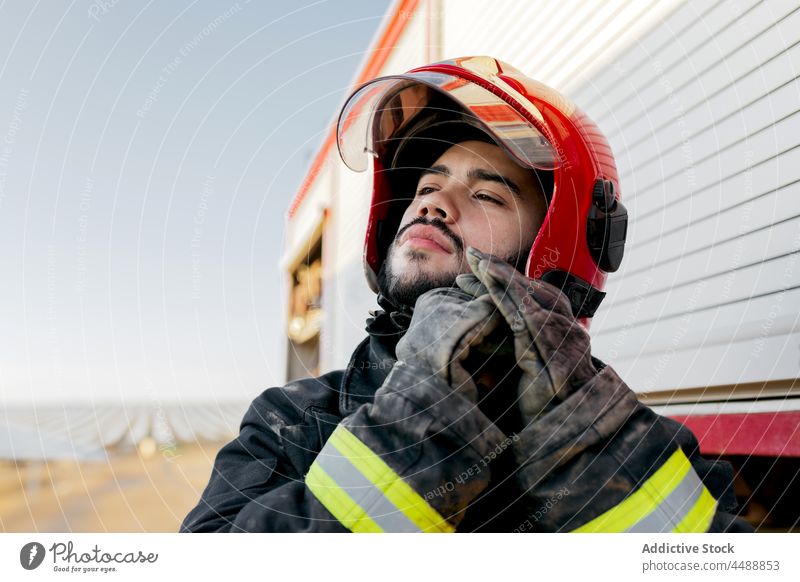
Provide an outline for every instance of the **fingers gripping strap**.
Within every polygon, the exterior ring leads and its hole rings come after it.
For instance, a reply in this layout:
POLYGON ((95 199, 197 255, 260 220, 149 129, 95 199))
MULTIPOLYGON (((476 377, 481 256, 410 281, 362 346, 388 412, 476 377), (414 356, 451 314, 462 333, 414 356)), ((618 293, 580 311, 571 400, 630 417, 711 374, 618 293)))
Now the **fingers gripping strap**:
POLYGON ((717 502, 705 487, 693 469, 690 462, 679 447, 670 457, 643 485, 619 504, 591 521, 576 529, 575 532, 667 532, 686 533, 707 531, 715 514, 717 502))
POLYGON ((353 532, 451 532, 455 529, 413 489, 379 457, 345 427, 339 424, 321 451, 306 476, 306 484, 315 496, 337 520, 353 532))

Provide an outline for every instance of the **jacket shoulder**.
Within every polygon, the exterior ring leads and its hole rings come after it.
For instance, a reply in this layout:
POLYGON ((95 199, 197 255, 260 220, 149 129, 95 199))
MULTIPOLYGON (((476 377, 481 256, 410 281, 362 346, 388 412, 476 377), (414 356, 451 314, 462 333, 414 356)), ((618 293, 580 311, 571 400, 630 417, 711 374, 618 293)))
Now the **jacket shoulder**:
POLYGON ((308 414, 317 411, 338 414, 340 389, 344 370, 335 370, 319 376, 294 380, 281 387, 272 387, 265 390, 252 401, 242 420, 241 429, 249 425, 267 425, 277 432, 284 427, 309 422, 308 414))

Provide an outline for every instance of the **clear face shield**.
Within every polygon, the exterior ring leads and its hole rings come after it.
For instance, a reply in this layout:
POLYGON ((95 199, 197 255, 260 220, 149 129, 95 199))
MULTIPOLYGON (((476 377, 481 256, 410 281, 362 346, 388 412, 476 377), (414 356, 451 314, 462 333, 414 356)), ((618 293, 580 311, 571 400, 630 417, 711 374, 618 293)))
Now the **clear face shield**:
MULTIPOLYGON (((420 113, 434 109, 443 96, 461 106, 465 115, 482 126, 509 155, 523 167, 541 170, 555 170, 561 163, 556 149, 531 121, 498 96, 476 84, 461 78, 441 73, 420 72, 377 79, 363 86, 350 97, 341 112, 337 128, 337 142, 341 158, 350 169, 360 172, 367 170, 370 157, 382 157, 393 140, 412 124, 420 113)), ((528 103, 525 107, 528 115, 541 120, 541 114, 528 103)))

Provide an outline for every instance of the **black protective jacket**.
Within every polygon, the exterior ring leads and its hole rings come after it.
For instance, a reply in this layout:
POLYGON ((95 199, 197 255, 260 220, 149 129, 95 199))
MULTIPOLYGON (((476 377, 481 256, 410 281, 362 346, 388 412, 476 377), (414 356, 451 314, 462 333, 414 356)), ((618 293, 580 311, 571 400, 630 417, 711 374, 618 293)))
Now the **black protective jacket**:
MULTIPOLYGON (((730 513, 736 508, 730 465, 700 458, 696 439, 688 429, 642 405, 611 368, 599 363, 597 377, 543 416, 523 428, 513 414, 497 413, 506 409, 501 401, 486 399, 477 407, 466 405, 444 387, 418 382, 396 362, 394 349, 407 324, 407 315, 380 311, 367 322, 368 336, 356 349, 346 369, 268 389, 253 401, 243 420, 239 436, 219 451, 208 486, 181 526, 183 532, 289 532, 414 531, 406 528, 433 514, 443 519, 433 531, 670 531, 719 531, 753 531, 750 526, 730 513), (324 486, 310 484, 317 456, 332 459, 322 451, 331 436, 340 424, 348 439, 355 438, 373 452, 408 496, 428 506, 398 523, 383 500, 359 501, 358 485, 342 485, 351 495, 329 497, 324 486), (706 521, 699 517, 700 500, 705 499, 706 521), (358 517, 340 503, 351 504, 365 517, 358 517), (686 477, 672 478, 682 462, 686 477), (396 378, 386 380, 394 368, 396 378)), ((324 475, 334 475, 339 470, 326 461, 324 475)), ((394 486, 391 499, 405 513, 394 486)))

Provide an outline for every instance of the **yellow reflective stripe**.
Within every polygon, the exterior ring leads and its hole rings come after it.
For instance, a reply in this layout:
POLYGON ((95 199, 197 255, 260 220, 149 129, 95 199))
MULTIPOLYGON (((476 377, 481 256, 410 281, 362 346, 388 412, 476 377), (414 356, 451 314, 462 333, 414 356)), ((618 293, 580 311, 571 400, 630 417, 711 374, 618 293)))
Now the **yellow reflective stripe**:
POLYGON ((352 531, 358 533, 380 533, 384 530, 369 517, 359 505, 341 488, 334 481, 321 467, 314 463, 310 468, 305 479, 306 484, 315 496, 330 513, 343 525, 352 531))
POLYGON ((674 533, 702 533, 708 531, 715 514, 717 506, 717 502, 707 489, 704 487, 700 497, 693 507, 680 523, 671 531, 674 533))
POLYGON ((345 427, 339 424, 327 442, 333 446, 356 467, 361 474, 367 479, 410 520, 422 531, 450 533, 455 531, 452 525, 448 522, 378 456, 345 427))
POLYGON ((660 468, 637 490, 619 504, 582 526, 573 531, 577 533, 598 532, 622 532, 630 528, 643 518, 656 510, 659 506, 680 483, 692 468, 690 461, 679 447, 660 468))

